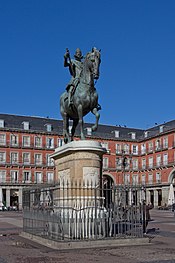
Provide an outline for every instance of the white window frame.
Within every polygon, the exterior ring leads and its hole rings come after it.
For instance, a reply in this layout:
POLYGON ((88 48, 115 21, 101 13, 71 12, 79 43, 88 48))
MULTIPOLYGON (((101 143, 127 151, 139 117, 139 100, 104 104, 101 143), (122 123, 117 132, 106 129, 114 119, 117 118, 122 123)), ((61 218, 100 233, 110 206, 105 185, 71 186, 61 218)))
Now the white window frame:
POLYGON ((47 182, 49 183, 53 183, 54 181, 54 172, 47 172, 47 182))
POLYGON ((153 184, 153 175, 154 174, 150 173, 148 175, 148 182, 149 184, 153 184))
POLYGON ((10 134, 10 142, 11 146, 18 146, 18 135, 14 134, 10 134))
POLYGON ((40 136, 35 136, 34 139, 35 147, 38 148, 42 148, 42 137, 40 136))
POLYGON ((161 155, 156 155, 156 166, 160 167, 161 165, 161 155))
POLYGON ((31 183, 31 171, 26 171, 28 170, 24 171, 23 172, 23 181, 26 183, 31 183), (25 173, 28 173, 28 181, 26 178, 25 173))
POLYGON ((151 157, 153 156, 149 157, 148 162, 148 164, 149 168, 153 168, 153 157, 151 157))
POLYGON ((54 147, 54 138, 52 137, 46 137, 46 148, 51 149, 55 148, 54 147))
POLYGON ((4 128, 4 120, 0 119, 0 128, 4 128))
POLYGON ((142 160, 142 169, 146 169, 146 159, 144 157, 142 160))
POLYGON ((5 183, 6 181, 6 171, 4 170, 0 170, 0 183, 5 183))
POLYGON ((42 154, 40 153, 35 153, 34 156, 34 161, 35 165, 40 165, 38 166, 42 165, 42 154))
POLYGON ((146 144, 144 143, 142 144, 141 145, 141 154, 145 154, 146 152, 146 144))
POLYGON ((40 171, 36 171, 38 172, 34 172, 35 182, 36 183, 42 183, 43 181, 43 173, 40 171))
POLYGON ((23 164, 30 164, 31 156, 29 152, 23 152, 22 156, 23 158, 23 164), (27 157, 23 155, 28 155, 28 158, 25 158, 27 157))
POLYGON ((6 144, 6 134, 2 133, 0 133, 0 144, 1 146, 5 146, 6 144))
POLYGON ((134 155, 138 155, 138 145, 134 144, 133 146, 132 144, 132 154, 134 155))
POLYGON ((10 158, 11 164, 18 164, 19 160, 19 153, 17 152, 11 152, 10 154, 10 158))
POLYGON ((11 181, 13 183, 17 183, 18 182, 19 172, 16 170, 12 170, 10 171, 11 181))
POLYGON ((167 136, 163 138, 163 148, 166 149, 168 148, 168 136, 167 136))
POLYGON ((160 172, 156 172, 156 183, 161 183, 161 173, 160 172))
POLYGON ((24 135, 23 135, 22 139, 22 143, 23 147, 30 147, 30 136, 24 135))
POLYGON ((30 126, 28 121, 24 121, 23 123, 22 121, 23 127, 24 130, 29 130, 30 126))
POLYGON ((117 143, 116 146, 116 154, 121 154, 121 148, 122 148, 121 144, 117 143))
POLYGON ((132 166, 133 170, 138 170, 138 159, 132 159, 132 166))
POLYGON ((109 162, 109 158, 107 157, 103 157, 103 168, 106 169, 108 168, 109 162))
POLYGON ((168 163, 168 153, 164 153, 163 156, 163 165, 167 165, 168 163))
POLYGON ((0 164, 5 164, 6 162, 6 152, 0 152, 0 164))

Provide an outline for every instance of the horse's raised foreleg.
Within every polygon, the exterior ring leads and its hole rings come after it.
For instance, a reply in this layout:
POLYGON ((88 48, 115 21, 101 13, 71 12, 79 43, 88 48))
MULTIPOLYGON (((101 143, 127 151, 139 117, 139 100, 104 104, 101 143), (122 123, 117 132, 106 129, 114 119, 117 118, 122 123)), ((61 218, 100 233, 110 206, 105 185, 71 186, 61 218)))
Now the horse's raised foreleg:
POLYGON ((96 121, 94 125, 92 127, 92 131, 96 131, 98 127, 99 117, 100 119, 100 114, 97 109, 98 108, 94 108, 91 112, 95 115, 96 119, 96 121))
POLYGON ((80 128, 80 130, 81 140, 85 140, 85 134, 84 136, 83 126, 84 122, 83 121, 83 112, 82 105, 80 104, 77 109, 78 113, 80 128))

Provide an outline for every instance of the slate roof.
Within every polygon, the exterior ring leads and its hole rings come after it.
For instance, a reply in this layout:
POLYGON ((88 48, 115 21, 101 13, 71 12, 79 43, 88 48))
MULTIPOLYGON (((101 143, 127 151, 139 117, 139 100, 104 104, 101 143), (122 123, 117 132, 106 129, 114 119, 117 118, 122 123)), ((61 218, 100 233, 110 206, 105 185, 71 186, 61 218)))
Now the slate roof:
MULTIPOLYGON (((141 140, 145 139, 144 136, 144 132, 148 130, 148 138, 156 136, 160 134, 159 130, 160 126, 163 126, 163 131, 166 132, 170 131, 175 129, 175 120, 174 120, 163 124, 155 126, 151 128, 146 130, 133 128, 123 127, 108 125, 99 124, 98 129, 97 131, 92 133, 92 138, 110 139, 134 141, 131 137, 131 133, 136 133, 136 139, 134 140, 141 140), (119 131, 119 138, 115 138, 115 131, 119 131)), ((32 116, 24 116, 8 114, 0 114, 0 120, 4 120, 4 129, 8 129, 12 130, 23 131, 23 122, 29 122, 30 128, 29 132, 36 132, 47 133, 46 125, 51 123, 52 127, 52 131, 48 133, 62 135, 62 129, 63 124, 62 120, 32 116)), ((91 123, 85 123, 84 125, 84 129, 86 129, 91 127, 94 125, 91 123)), ((75 135, 78 136, 79 134, 79 127, 78 127, 75 135)))

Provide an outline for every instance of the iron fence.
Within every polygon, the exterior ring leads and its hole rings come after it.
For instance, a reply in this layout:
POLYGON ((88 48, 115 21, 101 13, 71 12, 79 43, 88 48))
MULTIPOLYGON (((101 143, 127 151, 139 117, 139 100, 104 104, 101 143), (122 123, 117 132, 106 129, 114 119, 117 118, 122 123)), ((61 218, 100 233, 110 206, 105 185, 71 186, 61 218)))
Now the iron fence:
POLYGON ((60 241, 87 240, 113 238, 128 238, 143 237, 143 235, 145 224, 145 214, 143 202, 145 192, 142 186, 112 186, 108 187, 104 185, 102 188, 92 182, 89 183, 82 181, 72 182, 59 182, 55 185, 48 185, 40 187, 30 188, 23 190, 23 231, 35 235, 48 239, 60 241))

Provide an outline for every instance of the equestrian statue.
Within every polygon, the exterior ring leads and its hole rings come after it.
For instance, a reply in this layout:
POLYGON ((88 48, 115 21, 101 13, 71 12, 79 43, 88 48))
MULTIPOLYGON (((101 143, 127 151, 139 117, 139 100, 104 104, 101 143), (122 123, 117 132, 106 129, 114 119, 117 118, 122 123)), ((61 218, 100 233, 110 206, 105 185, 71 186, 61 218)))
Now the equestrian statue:
POLYGON ((98 103, 98 94, 95 87, 95 82, 99 77, 99 68, 101 60, 101 56, 100 51, 96 48, 92 48, 92 51, 87 53, 85 57, 83 58, 81 50, 77 47, 74 57, 76 59, 71 59, 69 50, 67 48, 64 58, 64 67, 69 67, 69 71, 71 75, 71 79, 66 88, 66 91, 61 95, 60 100, 60 110, 63 120, 63 130, 64 142, 67 143, 73 140, 76 128, 79 123, 80 127, 80 134, 81 140, 84 140, 85 138, 83 126, 83 117, 91 111, 95 115, 96 119, 95 123, 92 127, 92 131, 96 131, 98 126, 98 122, 100 117, 99 111, 101 107, 98 103), (73 120, 73 123, 70 136, 69 132, 69 120, 73 120))

